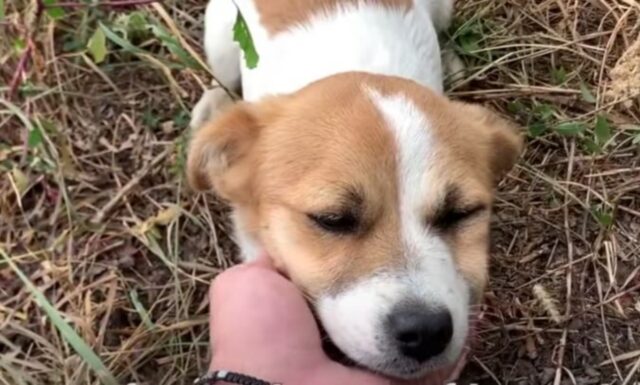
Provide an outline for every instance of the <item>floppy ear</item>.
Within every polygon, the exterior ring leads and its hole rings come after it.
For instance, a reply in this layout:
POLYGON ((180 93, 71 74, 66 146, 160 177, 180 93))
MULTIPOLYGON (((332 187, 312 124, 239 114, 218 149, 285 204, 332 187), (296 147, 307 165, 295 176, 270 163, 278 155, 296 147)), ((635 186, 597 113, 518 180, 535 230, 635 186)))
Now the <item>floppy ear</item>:
POLYGON ((516 124, 502 117, 495 112, 487 108, 476 105, 465 104, 463 112, 468 119, 475 132, 484 135, 488 154, 490 169, 493 179, 496 184, 513 168, 523 150, 524 142, 521 128, 516 124))
POLYGON ((253 149, 260 134, 261 127, 256 106, 248 103, 240 102, 223 111, 217 119, 210 121, 193 131, 188 152, 187 169, 188 181, 193 188, 201 191, 206 190, 214 190, 225 199, 237 201, 247 199, 251 190, 251 183, 256 163, 253 149))

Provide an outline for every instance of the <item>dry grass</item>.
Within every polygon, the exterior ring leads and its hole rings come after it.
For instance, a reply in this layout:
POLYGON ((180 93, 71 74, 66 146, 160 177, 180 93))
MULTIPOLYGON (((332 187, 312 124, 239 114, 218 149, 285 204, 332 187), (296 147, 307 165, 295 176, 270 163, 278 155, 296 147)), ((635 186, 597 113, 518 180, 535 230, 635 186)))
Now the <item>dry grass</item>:
MULTIPOLYGON (((55 22, 45 16, 34 22, 34 4, 26 0, 5 1, 5 16, 0 23, 0 78, 4 80, 0 109, 0 247, 122 383, 186 384, 205 368, 208 353, 206 329, 206 287, 218 271, 234 262, 225 218, 226 208, 213 197, 197 196, 186 190, 182 173, 186 124, 189 110, 210 80, 207 72, 185 65, 149 32, 132 40, 146 52, 131 53, 110 42, 108 58, 98 66, 84 49, 99 20, 109 26, 132 9, 69 8, 63 18, 55 22), (33 39, 32 54, 16 95, 9 101, 8 87, 24 49, 14 47, 16 37, 33 39)), ((448 87, 451 96, 485 104, 514 117, 533 132, 521 163, 502 184, 495 214, 492 275, 479 346, 463 378, 489 384, 629 384, 640 377, 640 148, 640 104, 637 84, 639 60, 640 4, 633 0, 486 0, 459 2, 457 33, 452 29, 453 40, 469 68, 463 79, 448 87), (583 133, 561 136, 555 130, 573 131, 587 127, 583 133), (595 135, 597 115, 602 121, 595 135), (605 118, 612 133, 607 136, 605 118)), ((84 356, 71 349, 72 336, 58 332, 11 265, 0 260, 0 384, 89 384, 99 382, 84 356)), ((170 1, 140 8, 149 21, 179 36, 183 47, 199 51, 203 1, 170 1)))

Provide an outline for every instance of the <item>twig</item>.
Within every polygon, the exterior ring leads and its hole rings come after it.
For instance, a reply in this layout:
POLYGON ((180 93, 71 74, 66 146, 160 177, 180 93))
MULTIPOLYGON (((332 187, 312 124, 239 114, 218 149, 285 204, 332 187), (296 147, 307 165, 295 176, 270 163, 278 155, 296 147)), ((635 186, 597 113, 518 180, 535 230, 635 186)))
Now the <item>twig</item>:
POLYGON ((617 362, 628 360, 638 357, 640 357, 640 350, 635 350, 637 351, 633 351, 621 354, 605 361, 599 364, 600 367, 612 364, 612 363, 617 362))
MULTIPOLYGON (((569 218, 568 204, 571 199, 568 188, 564 197, 565 204, 563 210, 565 235, 567 246, 567 256, 569 264, 566 271, 566 304, 564 317, 565 321, 571 318, 571 310, 573 275, 573 259, 574 246, 571 237, 569 218)), ((553 385, 560 385, 562 379, 562 375, 567 338, 568 327, 565 326, 558 349, 558 353, 556 365, 556 370, 554 378, 553 385)), ((573 173, 575 149, 575 141, 570 142, 569 159, 567 166, 566 180, 570 182, 573 173)))
POLYGON ((494 373, 481 361, 475 357, 473 357, 473 361, 481 367, 493 380, 497 385, 502 385, 502 383, 498 378, 495 373, 494 373))
POLYGON ((640 369, 640 359, 638 359, 630 370, 627 376, 624 380, 622 384, 622 385, 626 385, 630 384, 633 378, 634 378, 634 374, 640 369))
POLYGON ((94 215, 91 221, 95 223, 101 222, 108 211, 112 209, 124 195, 142 180, 142 178, 146 176, 150 170, 163 160, 169 153, 171 149, 167 149, 154 158, 128 181, 104 207, 94 215))

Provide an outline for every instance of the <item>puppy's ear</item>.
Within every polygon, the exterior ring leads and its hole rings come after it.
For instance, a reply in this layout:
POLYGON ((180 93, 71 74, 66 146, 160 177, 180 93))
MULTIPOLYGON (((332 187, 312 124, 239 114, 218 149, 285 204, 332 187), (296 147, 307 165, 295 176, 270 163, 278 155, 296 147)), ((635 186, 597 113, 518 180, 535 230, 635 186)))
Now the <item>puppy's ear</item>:
POLYGON ((214 190, 225 199, 235 201, 247 199, 250 195, 252 179, 256 164, 256 155, 253 150, 258 140, 262 126, 257 105, 241 102, 231 106, 221 113, 217 119, 207 122, 202 126, 193 131, 188 152, 187 169, 188 181, 193 188, 200 191, 214 190))
POLYGON ((490 169, 495 185, 512 169, 522 153, 524 145, 522 130, 518 125, 502 117, 495 112, 487 108, 476 105, 464 104, 461 112, 463 113, 476 134, 481 135, 486 146, 490 169))

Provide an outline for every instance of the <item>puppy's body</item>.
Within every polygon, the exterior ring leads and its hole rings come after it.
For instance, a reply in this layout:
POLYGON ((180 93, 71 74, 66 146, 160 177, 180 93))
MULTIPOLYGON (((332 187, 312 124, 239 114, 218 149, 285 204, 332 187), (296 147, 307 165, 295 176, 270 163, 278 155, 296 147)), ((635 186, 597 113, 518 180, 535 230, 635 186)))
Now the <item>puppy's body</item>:
POLYGON ((242 84, 243 99, 250 101, 258 100, 266 95, 291 93, 315 81, 335 74, 353 71, 396 76, 413 80, 436 91, 442 91, 442 74, 436 27, 446 27, 451 13, 451 1, 438 0, 400 0, 237 0, 236 3, 247 23, 259 56, 258 67, 248 70, 237 45, 232 41, 232 27, 238 11, 230 0, 214 0, 209 3, 205 23, 205 47, 210 64, 217 78, 226 86, 237 89, 242 84))
POLYGON ((520 151, 520 138, 509 124, 484 108, 452 102, 442 96, 442 74, 437 30, 446 27, 451 11, 451 0, 236 0, 253 36, 259 59, 257 68, 248 70, 231 36, 237 10, 230 0, 212 0, 206 12, 205 47, 214 74, 226 87, 241 89, 245 100, 211 119, 217 94, 205 94, 193 113, 197 128, 189 153, 189 181, 199 189, 212 189, 231 202, 237 240, 246 259, 265 252, 311 298, 321 320, 333 341, 353 360, 370 368, 396 377, 415 378, 457 362, 467 338, 470 307, 479 297, 486 281, 488 257, 488 227, 493 185, 514 163, 520 151))

